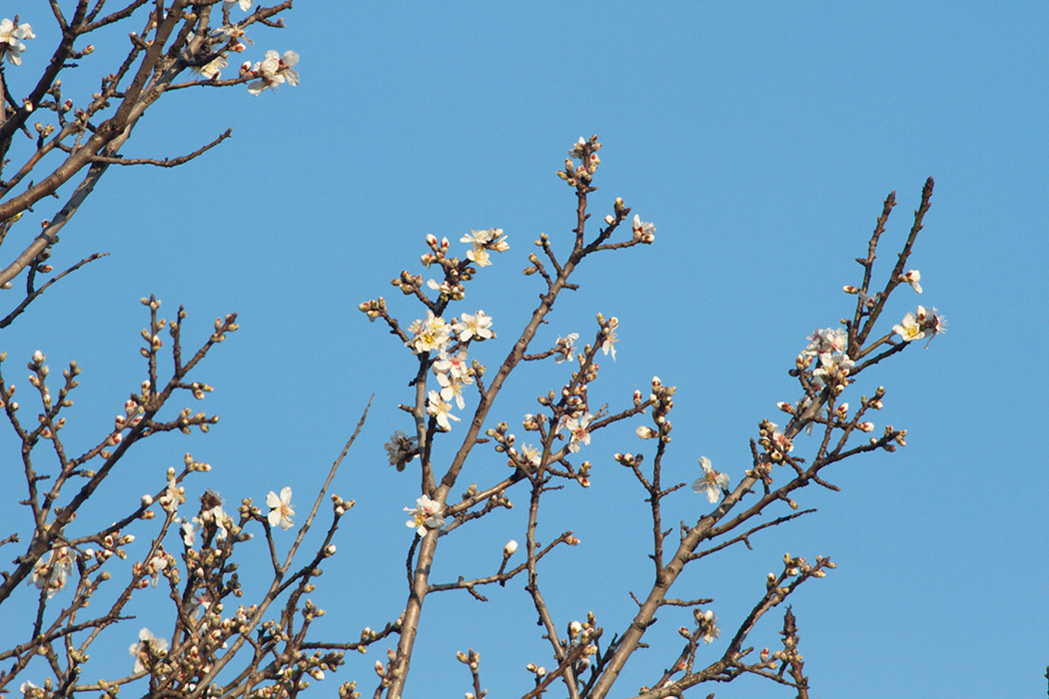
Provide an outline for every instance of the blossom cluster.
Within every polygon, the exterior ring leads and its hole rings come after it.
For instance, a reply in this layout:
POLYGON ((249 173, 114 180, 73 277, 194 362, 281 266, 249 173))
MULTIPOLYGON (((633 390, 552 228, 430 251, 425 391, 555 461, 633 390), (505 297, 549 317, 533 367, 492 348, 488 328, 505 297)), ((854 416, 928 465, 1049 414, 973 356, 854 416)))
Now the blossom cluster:
POLYGON ((893 325, 893 331, 899 335, 904 342, 911 342, 919 339, 928 338, 930 342, 933 337, 946 332, 946 319, 933 307, 931 314, 924 306, 919 305, 915 313, 907 312, 900 324, 893 325))
MULTIPOLYGON (((275 90, 282 84, 286 83, 292 86, 298 86, 300 79, 298 72, 293 68, 299 61, 299 55, 294 51, 289 50, 282 55, 274 50, 268 50, 263 61, 254 63, 249 74, 259 79, 248 85, 248 90, 253 96, 257 96, 267 89, 275 90)), ((241 70, 245 72, 246 63, 241 70)))
POLYGON ((810 342, 800 355, 798 362, 799 366, 807 366, 815 356, 821 365, 813 371, 813 377, 818 384, 826 384, 837 395, 849 384, 848 376, 855 363, 848 355, 848 335, 841 327, 818 330, 809 337, 810 342))
MULTIPOLYGON (((297 86, 301 80, 299 74, 293 67, 298 64, 300 58, 297 52, 289 50, 281 54, 274 50, 267 50, 262 61, 254 62, 246 61, 240 66, 239 75, 241 79, 257 78, 247 86, 250 94, 257 96, 268 89, 275 90, 282 84, 297 86)), ((207 33, 205 40, 206 50, 221 50, 209 61, 203 65, 192 69, 208 80, 216 80, 220 78, 221 71, 229 66, 227 49, 238 53, 246 51, 246 45, 254 45, 241 26, 225 24, 207 33)), ((223 0, 223 14, 227 13, 235 4, 243 11, 250 11, 252 4, 251 0, 223 0)))

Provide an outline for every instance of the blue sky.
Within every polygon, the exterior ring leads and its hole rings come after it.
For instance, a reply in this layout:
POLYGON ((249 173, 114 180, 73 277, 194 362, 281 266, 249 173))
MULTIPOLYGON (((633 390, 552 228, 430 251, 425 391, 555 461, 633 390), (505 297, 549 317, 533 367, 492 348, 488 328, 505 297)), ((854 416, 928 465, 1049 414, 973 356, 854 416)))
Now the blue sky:
MULTIPOLYGON (((291 484, 302 512, 374 392, 374 409, 334 488, 358 502, 314 599, 330 612, 318 630, 331 640, 392 619, 404 605, 404 556, 411 539, 401 511, 418 496, 418 479, 387 468, 382 447, 392 430, 410 427, 395 405, 411 400, 412 355, 355 309, 359 302, 382 294, 405 323, 424 314, 388 284, 403 268, 419 274, 426 233, 456 241, 471 229, 503 227, 512 249, 479 275, 460 311, 486 310, 500 338, 478 347, 477 358, 495 370, 533 306, 540 284, 519 274, 540 232, 565 249, 574 223, 574 196, 554 175, 576 138, 596 133, 604 144, 592 210, 603 217, 616 195, 658 228, 655 245, 593 259, 579 272, 580 291, 560 299, 541 342, 572 331, 592 337, 596 312, 620 318, 617 361, 604 360, 590 400, 621 407, 655 375, 678 387, 668 479, 692 481, 701 454, 738 479, 761 418, 777 419, 776 402, 799 397, 788 371, 810 333, 852 313, 841 285, 860 281, 860 257, 888 192, 899 196, 875 269, 885 274, 908 230, 926 176, 937 179, 933 203, 909 266, 922 270, 923 296, 900 289, 888 314, 897 319, 919 302, 945 312, 951 332, 862 376, 851 400, 883 384, 888 392, 878 422, 909 429, 907 448, 853 460, 828 473, 843 492, 806 489, 797 500, 819 512, 756 538, 753 551, 733 550, 682 580, 681 597, 711 597, 727 633, 755 599, 783 553, 832 556, 840 566, 825 579, 806 584, 793 599, 814 696, 1028 696, 1044 691, 1049 607, 1046 602, 1046 410, 1049 178, 1047 7, 1037 4, 880 3, 876 4, 468 3, 303 3, 287 15, 288 30, 254 32, 250 60, 269 48, 298 51, 302 84, 253 98, 242 88, 172 94, 140 124, 124 152, 131 157, 170 157, 194 149, 232 125, 235 137, 182 169, 111 171, 56 246, 56 267, 101 250, 113 253, 55 287, 0 339, 13 362, 42 348, 55 366, 75 357, 84 369, 75 427, 87 437, 105 429, 142 377, 137 335, 146 318, 137 299, 154 292, 172 315, 180 302, 191 312, 185 331, 203 338, 217 315, 237 310, 242 329, 212 356, 199 377, 217 387, 204 406, 223 420, 207 437, 157 439, 133 457, 105 497, 137 499, 189 450, 216 470, 188 488, 214 487, 231 503, 291 484)), ((640 449, 630 425, 596 434, 585 456, 595 464, 592 488, 552 494, 544 539, 572 528, 584 543, 548 561, 546 596, 562 626, 593 609, 608 634, 623 629, 650 578, 644 496, 610 454, 640 449)), ((470 674, 453 659, 455 650, 479 649, 483 682, 492 697, 525 693, 530 683, 524 663, 551 664, 523 591, 515 581, 483 604, 453 592, 428 598, 408 695, 465 693, 470 674)), ((507 538, 522 538, 527 496, 516 494, 517 508, 442 539, 435 578, 489 574, 507 538)), ((656 679, 679 648, 678 619, 668 611, 616 691, 623 696, 656 679)), ((537 393, 561 384, 557 370, 523 368, 489 418, 518 427, 537 393)), ((503 459, 478 451, 455 492, 506 476, 503 459)), ((695 691, 744 698, 790 693, 753 680, 695 691)), ((370 689, 378 648, 337 674, 370 689)), ((684 489, 667 519, 693 521, 708 503, 684 489)), ((41 36, 25 55, 26 75, 47 59, 41 17, 19 10, 41 36)), ((776 644, 779 615, 770 615, 751 638, 756 646, 776 644)), ((101 46, 93 69, 109 72, 101 46)), ((117 658, 131 639, 113 638, 117 658)))

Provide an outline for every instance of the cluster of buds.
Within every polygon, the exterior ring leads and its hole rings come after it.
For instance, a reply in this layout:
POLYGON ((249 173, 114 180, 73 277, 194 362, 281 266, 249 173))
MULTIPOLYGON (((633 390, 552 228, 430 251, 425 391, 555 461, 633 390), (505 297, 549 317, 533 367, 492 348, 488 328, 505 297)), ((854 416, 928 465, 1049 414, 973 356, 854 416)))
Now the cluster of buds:
POLYGON ((379 298, 360 303, 358 306, 358 310, 366 314, 369 321, 373 322, 380 317, 386 315, 386 304, 383 296, 379 298))
MULTIPOLYGON (((662 442, 667 443, 671 442, 670 434, 673 424, 666 418, 673 407, 673 396, 676 390, 675 386, 664 386, 658 377, 654 376, 652 380, 649 402, 653 407, 653 421, 656 427, 642 426, 637 428, 636 433, 640 439, 648 439, 659 438, 662 442)), ((635 391, 633 399, 636 407, 642 406, 641 391, 635 391)))
POLYGON ((581 137, 568 153, 570 157, 565 160, 565 167, 556 174, 571 186, 586 186, 590 184, 600 162, 600 158, 597 154, 602 145, 594 134, 588 141, 581 137), (573 158, 581 163, 577 166, 573 163, 573 158))
POLYGON ((196 382, 192 382, 190 385, 190 389, 195 399, 200 400, 204 398, 206 393, 213 392, 214 389, 212 385, 196 382))
MULTIPOLYGON (((428 268, 435 262, 441 262, 446 260, 446 254, 450 246, 449 240, 445 237, 438 241, 435 235, 429 234, 426 237, 426 243, 432 252, 421 255, 421 261, 424 266, 428 268)), ((454 267, 458 264, 458 258, 453 257, 450 261, 454 267)))
POLYGON ((462 264, 457 257, 447 257, 446 253, 449 247, 449 242, 447 238, 442 238, 439 242, 434 235, 426 235, 426 242, 431 251, 421 256, 421 263, 428 268, 435 263, 439 264, 446 278, 440 283, 431 279, 427 284, 430 288, 438 291, 442 300, 461 300, 466 297, 463 282, 471 280, 476 270, 471 266, 462 264))
POLYGON ((786 552, 783 556, 783 570, 778 576, 771 572, 767 574, 766 587, 773 605, 779 604, 790 594, 791 588, 786 582, 791 578, 800 578, 804 579, 809 577, 822 578, 826 576, 825 569, 836 569, 836 564, 825 556, 817 555, 815 564, 808 563, 804 557, 794 557, 786 552))
POLYGON ((546 416, 542 414, 532 414, 530 413, 525 415, 522 424, 523 428, 527 431, 538 431, 546 424, 547 420, 546 416))
POLYGON ((759 445, 764 448, 769 461, 775 463, 782 462, 788 453, 793 450, 793 444, 790 438, 780 431, 778 425, 764 418, 759 426, 759 445))
POLYGON ((214 322, 215 331, 209 339, 212 342, 218 343, 223 342, 226 338, 225 332, 236 332, 239 328, 239 324, 235 323, 236 314, 227 314, 224 319, 218 317, 214 322))
POLYGON ((683 626, 678 632, 687 638, 697 640, 701 639, 707 644, 712 643, 715 639, 720 637, 720 626, 719 626, 716 613, 712 610, 701 610, 697 608, 693 610, 693 615, 697 626, 695 632, 690 632, 683 626))
POLYGON ((512 433, 508 433, 508 424, 505 422, 501 422, 494 428, 490 428, 486 430, 486 436, 492 439, 496 442, 495 449, 496 453, 504 453, 509 451, 513 446, 515 442, 515 437, 512 433))
MULTIPOLYGON (((588 411, 588 399, 587 394, 588 384, 596 379, 599 365, 592 363, 584 368, 584 372, 581 377, 579 372, 573 372, 570 381, 561 387, 561 401, 555 409, 554 413, 558 421, 558 429, 566 427, 571 431, 580 427, 584 429, 593 417, 588 411)), ((578 451, 578 448, 572 448, 571 451, 578 451)), ((589 442, 588 436, 585 442, 589 442)))
MULTIPOLYGON (((617 197, 614 202, 614 214, 605 215, 605 222, 610 228, 616 226, 626 218, 631 209, 625 206, 623 199, 621 197, 617 197)), ((654 225, 652 230, 654 233, 654 225)))
POLYGON ((333 505, 333 509, 335 517, 340 517, 355 506, 355 500, 345 500, 336 494, 332 494, 331 498, 333 505))
POLYGON ((138 425, 145 410, 134 397, 126 401, 124 407, 125 411, 123 415, 119 414, 114 418, 114 426, 117 431, 138 425))
POLYGON ((399 277, 390 281, 391 285, 401 290, 403 294, 410 295, 414 293, 423 286, 423 278, 419 275, 413 275, 407 271, 402 271, 399 277))
POLYGON ((462 651, 458 651, 456 655, 457 660, 462 663, 467 665, 473 673, 477 673, 479 666, 479 654, 471 648, 468 653, 463 653, 462 651))
POLYGON ((614 460, 624 466, 631 467, 640 466, 644 458, 643 454, 621 453, 616 452, 613 456, 614 460))
POLYGON ((593 640, 600 635, 600 629, 596 624, 596 619, 593 612, 588 612, 585 623, 574 620, 568 624, 568 639, 563 643, 571 650, 582 646, 582 652, 572 668, 577 673, 583 672, 590 664, 590 658, 599 651, 593 640))

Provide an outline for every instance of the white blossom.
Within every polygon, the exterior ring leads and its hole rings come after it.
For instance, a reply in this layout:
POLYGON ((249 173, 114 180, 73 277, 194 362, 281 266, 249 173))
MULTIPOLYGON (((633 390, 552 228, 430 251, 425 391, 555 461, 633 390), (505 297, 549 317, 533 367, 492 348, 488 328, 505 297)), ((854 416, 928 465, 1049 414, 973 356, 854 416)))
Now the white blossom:
POLYGON ((249 84, 248 89, 252 95, 257 96, 267 89, 275 89, 281 84, 286 82, 290 85, 295 86, 299 84, 299 74, 291 67, 298 63, 299 57, 295 51, 286 51, 282 56, 276 51, 270 50, 266 52, 264 60, 255 64, 252 69, 252 73, 260 79, 249 84))
POLYGON ((136 660, 134 668, 135 673, 143 672, 152 665, 152 661, 156 658, 165 656, 168 649, 168 642, 162 638, 157 638, 146 628, 142 628, 139 633, 139 641, 129 647, 129 652, 136 660))
POLYGON ((417 498, 417 504, 415 508, 404 508, 405 512, 411 513, 411 518, 406 522, 406 526, 414 528, 419 536, 425 536, 428 529, 436 529, 444 526, 445 520, 441 515, 443 508, 441 504, 425 495, 417 498))
POLYGON ((460 315, 461 320, 453 321, 452 328, 459 336, 461 340, 466 341, 474 337, 480 340, 490 339, 494 337, 494 333, 490 328, 493 320, 487 316, 483 310, 478 310, 476 314, 472 315, 465 313, 460 315))
POLYGON ((704 492, 711 505, 715 503, 720 499, 723 490, 727 490, 730 482, 730 477, 724 473, 720 473, 713 469, 710 459, 705 456, 699 458, 699 463, 703 471, 703 475, 694 482, 692 487, 694 492, 704 492))
POLYGON ((0 23, 0 61, 5 57, 10 64, 21 65, 21 53, 25 51, 26 47, 23 41, 36 38, 32 31, 31 24, 25 23, 16 26, 11 19, 4 18, 0 23))
POLYGON ((444 431, 451 431, 451 426, 449 420, 460 421, 460 418, 451 413, 451 404, 445 401, 437 391, 431 390, 428 395, 427 413, 436 418, 437 425, 444 431))
POLYGON ((282 490, 279 497, 273 490, 269 492, 266 500, 267 504, 271 509, 267 518, 271 527, 275 527, 279 525, 285 531, 293 526, 292 518, 295 513, 291 506, 292 491, 291 487, 286 486, 282 490))

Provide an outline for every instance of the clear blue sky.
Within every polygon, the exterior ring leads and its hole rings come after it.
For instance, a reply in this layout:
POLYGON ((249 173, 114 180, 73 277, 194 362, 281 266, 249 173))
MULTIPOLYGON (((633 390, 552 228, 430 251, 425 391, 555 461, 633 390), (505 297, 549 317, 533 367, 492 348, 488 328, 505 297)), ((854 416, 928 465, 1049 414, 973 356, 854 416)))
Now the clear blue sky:
MULTIPOLYGON (((186 332, 203 338, 217 314, 237 310, 242 327, 199 374, 217 389, 203 406, 223 419, 208 437, 159 439, 136 455, 106 497, 137 499, 189 450, 216 470, 188 488, 216 488, 231 503, 291 484, 302 512, 374 392, 372 414, 335 486, 356 502, 314 599, 329 610, 320 634, 334 640, 396 617, 405 600, 404 557, 411 536, 401 510, 418 496, 418 479, 387 468, 382 446, 393 429, 410 427, 395 405, 409 401, 413 359, 381 326, 368 324, 355 305, 382 294, 406 323, 422 313, 387 283, 405 268, 417 274, 427 232, 456 241, 470 229, 502 227, 512 248, 479 275, 460 311, 486 310, 500 336, 474 355, 495 370, 539 293, 539 280, 520 276, 533 240, 544 231, 564 250, 574 223, 574 197, 554 175, 576 138, 596 133, 605 145, 593 204, 602 217, 617 195, 658 228, 655 246, 593 260, 578 276, 583 289, 558 303, 546 336, 593 333, 596 312, 620 318, 617 362, 604 360, 590 399, 618 407, 655 375, 678 387, 669 479, 692 481, 700 454, 737 479, 749 461, 748 441, 762 417, 777 420, 775 402, 799 397, 788 371, 810 332, 852 312, 841 285, 860 281, 858 264, 886 194, 899 193, 880 257, 884 274, 906 234, 926 176, 937 178, 933 203, 910 266, 922 270, 923 296, 902 289, 889 315, 900 318, 918 302, 945 312, 951 332, 864 375, 851 400, 881 384, 889 390, 878 422, 909 429, 907 448, 854 460, 827 474, 843 492, 807 489, 797 499, 820 512, 760 537, 682 580, 678 597, 712 597, 728 637, 784 554, 831 555, 840 567, 793 597, 814 697, 1033 696, 1044 693, 1049 650, 1046 421, 1049 180, 1049 10, 1044 4, 842 3, 716 5, 703 3, 302 3, 287 15, 288 30, 253 32, 252 61, 269 48, 299 52, 302 84, 252 98, 243 88, 172 95, 140 124, 124 154, 165 158, 192 150, 232 125, 234 139, 180 170, 112 170, 56 246, 56 266, 101 250, 113 253, 48 292, 0 341, 14 362, 42 348, 54 366, 75 357, 84 369, 77 416, 86 435, 105 428, 141 379, 139 297, 155 292, 172 315, 180 302, 191 312, 186 332)), ((592 609, 609 634, 623 629, 633 610, 627 591, 647 591, 649 531, 641 492, 610 454, 640 449, 630 427, 596 434, 585 455, 595 464, 592 489, 552 494, 544 540, 573 528, 583 545, 548 561, 546 596, 562 626, 592 609)), ((490 696, 520 696, 530 687, 524 663, 551 664, 519 581, 481 604, 460 593, 429 597, 408 696, 462 696, 470 677, 453 652, 475 647, 490 696)), ((507 538, 522 539, 527 498, 519 493, 516 508, 441 540, 436 580, 490 573, 507 538)), ((679 647, 678 618, 668 609, 615 693, 623 696, 656 679, 679 647)), ((515 426, 559 375, 548 370, 514 380, 491 416, 515 426)), ((507 475, 503 459, 479 451, 454 492, 507 475)), ((694 691, 725 697, 791 696, 786 690, 746 680, 694 691)), ((334 676, 372 689, 377 648, 334 676)), ((694 521, 708 503, 685 489, 667 519, 694 521)), ((775 647, 780 618, 771 614, 750 639, 775 647)), ((38 38, 22 68, 39 69, 49 52, 38 38)), ((47 25, 44 6, 19 10, 22 21, 47 25)), ((118 660, 134 638, 113 638, 118 660)))

